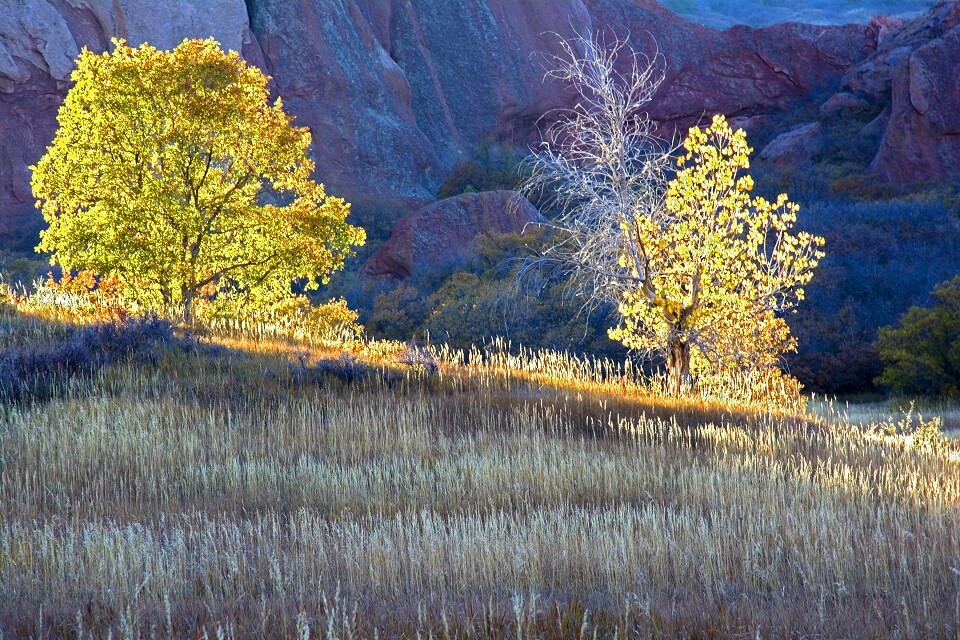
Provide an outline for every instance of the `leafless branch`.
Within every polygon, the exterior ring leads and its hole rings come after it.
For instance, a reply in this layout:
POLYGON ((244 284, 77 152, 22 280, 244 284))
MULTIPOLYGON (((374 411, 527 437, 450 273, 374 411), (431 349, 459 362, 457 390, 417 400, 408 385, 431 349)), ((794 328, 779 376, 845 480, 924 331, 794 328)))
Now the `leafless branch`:
POLYGON ((648 284, 646 273, 648 254, 639 234, 635 232, 638 216, 660 226, 669 223, 664 204, 667 171, 674 146, 659 138, 646 109, 664 79, 665 64, 659 52, 651 58, 633 51, 625 40, 605 44, 588 35, 570 41, 561 40, 562 55, 549 58, 547 77, 572 86, 579 97, 575 106, 548 114, 555 122, 545 131, 542 141, 525 161, 525 173, 529 176, 522 188, 523 195, 538 202, 543 209, 559 212, 545 225, 551 232, 551 242, 539 257, 528 260, 520 271, 521 279, 543 270, 568 279, 575 294, 589 307, 616 302, 625 289, 635 290, 648 284))

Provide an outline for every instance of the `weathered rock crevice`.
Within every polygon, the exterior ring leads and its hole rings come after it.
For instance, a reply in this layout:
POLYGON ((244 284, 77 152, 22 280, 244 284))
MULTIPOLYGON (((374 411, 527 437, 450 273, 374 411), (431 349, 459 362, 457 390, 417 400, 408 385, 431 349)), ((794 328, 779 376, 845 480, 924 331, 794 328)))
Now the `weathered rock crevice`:
POLYGON ((739 27, 718 31, 687 21, 652 0, 478 0, 468 3, 427 0, 186 0, 37 0, 18 4, 0 15, 0 222, 12 235, 37 223, 30 199, 28 165, 36 161, 54 133, 56 109, 66 90, 73 59, 83 45, 102 52, 114 36, 167 48, 187 37, 216 37, 225 47, 235 49, 272 76, 271 88, 314 136, 319 179, 332 191, 375 211, 410 211, 432 201, 444 175, 479 146, 493 142, 523 147, 537 140, 539 117, 571 103, 571 95, 544 78, 544 55, 559 54, 558 39, 592 31, 631 37, 631 45, 647 55, 661 54, 667 78, 649 110, 667 137, 716 113, 771 119, 814 93, 843 90, 859 99, 891 102, 890 122, 874 167, 883 176, 900 181, 933 170, 935 175, 951 175, 960 168, 939 159, 953 150, 950 132, 960 129, 948 108, 959 76, 955 27, 960 21, 960 2, 947 0, 926 16, 906 23, 881 19, 865 25, 834 27, 788 24, 759 29, 739 27), (908 147, 913 138, 930 147, 922 163, 908 147), (919 71, 912 82, 898 69, 904 60, 914 61, 919 71))

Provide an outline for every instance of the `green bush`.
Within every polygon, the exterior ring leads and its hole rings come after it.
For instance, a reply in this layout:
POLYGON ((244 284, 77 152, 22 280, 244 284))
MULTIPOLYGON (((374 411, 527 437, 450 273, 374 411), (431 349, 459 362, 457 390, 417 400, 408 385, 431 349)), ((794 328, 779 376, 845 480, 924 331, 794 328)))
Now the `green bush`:
POLYGON ((440 200, 465 193, 490 190, 493 184, 493 179, 489 172, 474 161, 467 161, 457 164, 443 182, 438 193, 440 200))
POLYGON ((487 168, 472 160, 458 163, 443 182, 438 192, 438 198, 443 199, 456 196, 461 194, 497 190, 514 190, 518 184, 518 175, 515 167, 505 160, 499 160, 493 168, 487 168))
POLYGON ((413 285, 404 283, 398 285, 390 291, 382 293, 375 298, 371 312, 365 324, 366 328, 372 335, 389 340, 406 340, 420 335, 420 329, 430 312, 426 298, 429 295, 413 285))
POLYGON ((934 305, 929 308, 912 307, 896 328, 883 328, 878 332, 877 347, 885 366, 883 374, 877 379, 877 383, 890 388, 898 393, 933 396, 960 397, 960 275, 938 286, 933 293, 934 305))

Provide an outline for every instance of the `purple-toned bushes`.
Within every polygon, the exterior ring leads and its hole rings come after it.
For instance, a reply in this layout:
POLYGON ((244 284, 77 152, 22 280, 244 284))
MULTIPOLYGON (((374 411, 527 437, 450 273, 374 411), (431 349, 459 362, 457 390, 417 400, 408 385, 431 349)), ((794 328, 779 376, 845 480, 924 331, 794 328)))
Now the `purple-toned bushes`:
POLYGON ((397 357, 398 364, 413 369, 432 375, 438 373, 439 369, 438 363, 429 350, 409 341, 397 357))
POLYGON ((186 342, 175 337, 171 323, 158 318, 126 322, 94 325, 73 331, 63 341, 53 344, 8 347, 0 352, 0 402, 6 402, 48 398, 53 394, 58 383, 77 375, 88 375, 105 366, 133 359, 147 363, 156 363, 162 350, 186 342))

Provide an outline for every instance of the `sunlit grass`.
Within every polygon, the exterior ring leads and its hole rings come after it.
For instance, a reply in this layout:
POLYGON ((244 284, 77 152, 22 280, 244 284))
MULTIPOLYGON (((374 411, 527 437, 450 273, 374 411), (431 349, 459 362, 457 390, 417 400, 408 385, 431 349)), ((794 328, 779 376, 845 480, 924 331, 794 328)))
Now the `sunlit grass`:
MULTIPOLYGON (((463 353, 436 347, 428 354, 401 343, 355 341, 346 347, 371 373, 351 380, 317 364, 340 355, 335 344, 305 343, 255 328, 206 337, 231 349, 169 353, 148 366, 131 362, 100 369, 82 387, 65 380, 51 400, 0 407, 0 629, 6 637, 367 637, 506 638, 747 637, 952 638, 960 628, 960 466, 956 443, 920 447, 909 430, 860 423, 833 406, 810 414, 697 399, 675 400, 656 395, 632 366, 551 353, 513 353, 501 343, 463 353)), ((0 318, 0 347, 61 340, 70 327, 8 312, 0 318)))

